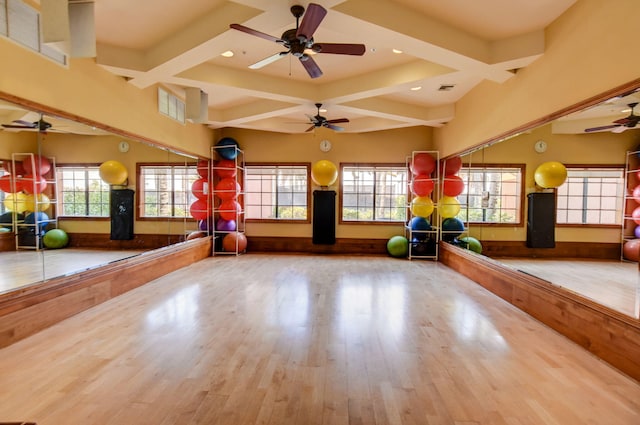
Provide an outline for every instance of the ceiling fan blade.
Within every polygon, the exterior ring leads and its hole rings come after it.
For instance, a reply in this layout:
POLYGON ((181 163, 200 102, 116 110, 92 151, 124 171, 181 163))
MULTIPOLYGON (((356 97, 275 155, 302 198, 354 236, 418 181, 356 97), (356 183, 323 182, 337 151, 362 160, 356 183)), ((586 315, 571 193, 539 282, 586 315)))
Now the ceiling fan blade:
POLYGON ((313 129, 317 126, 314 125, 310 126, 307 130, 306 128, 305 132, 309 132, 313 130, 313 129))
POLYGON ((36 128, 38 124, 38 122, 31 122, 23 120, 15 120, 11 122, 17 125, 30 128, 36 128))
POLYGON ((633 128, 633 126, 629 126, 621 125, 611 130, 612 133, 621 133, 631 128, 633 128))
POLYGON ((596 127, 588 128, 583 131, 587 132, 594 132, 608 130, 622 126, 619 124, 615 124, 611 125, 608 125, 596 127))
POLYGON ((341 118, 339 119, 334 119, 325 121, 332 124, 335 123, 347 123, 350 121, 346 118, 341 118))
POLYGON ((317 78, 323 75, 322 71, 317 64, 313 59, 313 58, 305 54, 304 56, 300 58, 300 61, 311 78, 317 78))
POLYGON ((230 24, 230 28, 255 36, 274 42, 279 43, 284 43, 284 41, 279 38, 270 35, 250 28, 239 24, 230 24))
POLYGON ((296 33, 296 37, 303 42, 310 40, 327 13, 326 9, 319 5, 318 4, 310 3, 307 8, 306 12, 304 13, 302 21, 296 33))
POLYGON ((250 69, 259 69, 280 59, 288 54, 288 52, 280 52, 259 61, 249 66, 250 69))
POLYGON ((356 55, 360 56, 364 54, 366 50, 365 45, 361 44, 337 43, 316 43, 312 46, 312 50, 318 53, 340 54, 347 55, 356 55))
POLYGON ((342 127, 331 124, 327 124, 327 127, 335 131, 344 131, 344 128, 342 127))

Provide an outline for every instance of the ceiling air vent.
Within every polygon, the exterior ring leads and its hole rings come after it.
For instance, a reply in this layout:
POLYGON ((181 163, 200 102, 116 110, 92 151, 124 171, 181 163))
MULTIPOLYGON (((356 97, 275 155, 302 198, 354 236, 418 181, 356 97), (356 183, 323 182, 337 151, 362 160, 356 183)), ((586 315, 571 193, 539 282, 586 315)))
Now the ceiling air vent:
POLYGON ((438 89, 438 91, 450 91, 456 86, 453 84, 442 84, 438 89))

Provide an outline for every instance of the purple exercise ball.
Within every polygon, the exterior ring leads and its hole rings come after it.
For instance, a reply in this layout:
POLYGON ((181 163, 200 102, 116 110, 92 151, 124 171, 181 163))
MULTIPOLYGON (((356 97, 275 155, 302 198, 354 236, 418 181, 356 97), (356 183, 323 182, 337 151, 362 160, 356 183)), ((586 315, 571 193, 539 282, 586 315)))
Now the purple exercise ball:
POLYGON ((212 220, 208 219, 210 220, 204 219, 206 220, 199 220, 198 224, 199 230, 204 231, 214 230, 213 229, 213 225, 212 220))
POLYGON ((216 225, 216 229, 220 231, 235 231, 236 229, 236 224, 235 220, 226 220, 221 218, 217 220, 216 225))
POLYGON ((640 225, 638 226, 636 226, 634 233, 636 238, 640 238, 640 225))

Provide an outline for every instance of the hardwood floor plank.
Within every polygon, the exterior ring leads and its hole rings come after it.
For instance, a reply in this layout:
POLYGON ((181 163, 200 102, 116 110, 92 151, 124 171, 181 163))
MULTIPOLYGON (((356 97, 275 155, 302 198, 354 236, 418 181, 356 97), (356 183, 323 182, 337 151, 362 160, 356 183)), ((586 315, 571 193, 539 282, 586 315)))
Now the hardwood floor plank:
POLYGON ((286 424, 349 425, 358 424, 537 424, 605 423, 609 425, 637 424, 640 417, 640 385, 508 303, 441 264, 379 257, 329 257, 253 254, 237 257, 213 257, 172 273, 68 319, 0 350, 0 420, 32 420, 41 425, 108 424, 286 424))

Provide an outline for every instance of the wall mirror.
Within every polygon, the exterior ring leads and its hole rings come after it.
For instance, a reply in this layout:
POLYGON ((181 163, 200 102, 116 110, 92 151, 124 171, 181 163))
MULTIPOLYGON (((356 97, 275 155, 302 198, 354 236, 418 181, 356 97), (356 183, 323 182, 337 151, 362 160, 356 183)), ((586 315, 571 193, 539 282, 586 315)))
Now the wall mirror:
MULTIPOLYGON (((196 158, 139 140, 122 136, 99 126, 82 123, 61 114, 39 110, 12 100, 0 100, 0 173, 7 176, 11 170, 26 159, 42 157, 48 159, 51 167, 44 177, 49 187, 42 189, 12 190, 31 198, 34 204, 21 214, 23 219, 34 210, 47 216, 32 219, 48 229, 60 228, 70 236, 69 244, 63 249, 51 249, 36 245, 34 238, 15 236, 16 229, 11 222, 15 204, 10 198, 16 194, 0 191, 0 211, 5 229, 0 234, 0 258, 3 266, 0 270, 0 294, 11 292, 58 276, 71 274, 143 253, 156 248, 184 241, 187 234, 199 226, 186 216, 191 200, 190 185, 194 179, 196 158), (134 239, 111 240, 112 224, 110 217, 110 196, 114 188, 134 193, 133 229, 134 239), (110 185, 101 180, 97 171, 100 164, 108 161, 116 161, 126 169, 127 179, 122 185, 110 185)), ((34 231, 34 227, 24 226, 19 229, 34 231)))
POLYGON ((625 206, 625 165, 631 152, 636 151, 640 145, 640 124, 625 126, 615 122, 640 112, 631 110, 640 100, 640 91, 637 81, 574 106, 527 128, 519 129, 508 137, 489 142, 462 155, 465 166, 469 165, 468 198, 460 202, 469 204, 469 234, 483 242, 483 254, 507 266, 550 282, 616 311, 635 318, 640 318, 640 278, 637 261, 622 261, 621 243, 625 225, 627 235, 634 223, 622 217, 625 206), (551 191, 555 199, 555 246, 551 248, 533 248, 528 245, 527 226, 529 203, 528 194, 551 191), (539 164, 555 160, 566 165, 569 175, 567 183, 556 189, 543 189, 535 184, 534 173, 539 164), (523 171, 521 176, 515 177, 519 169, 523 171))

